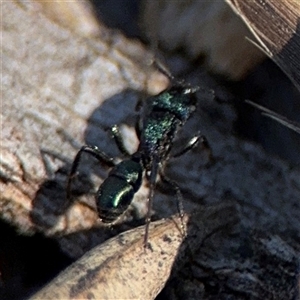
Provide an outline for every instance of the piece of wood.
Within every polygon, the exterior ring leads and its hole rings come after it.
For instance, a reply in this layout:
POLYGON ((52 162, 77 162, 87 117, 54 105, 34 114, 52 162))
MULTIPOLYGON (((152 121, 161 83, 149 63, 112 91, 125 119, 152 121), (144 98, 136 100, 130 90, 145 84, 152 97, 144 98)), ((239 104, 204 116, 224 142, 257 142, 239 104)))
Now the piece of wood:
MULTIPOLYGON (((117 122, 121 122, 128 111, 135 117, 134 107, 139 90, 147 90, 151 93, 161 90, 167 83, 166 78, 158 73, 151 78, 150 70, 147 66, 147 57, 153 58, 138 42, 130 42, 120 35, 107 35, 107 39, 87 39, 56 24, 42 14, 36 13, 35 4, 26 1, 26 7, 10 2, 5 2, 2 6, 3 13, 2 28, 3 47, 2 52, 3 63, 1 119, 4 125, 1 134, 1 179, 0 186, 1 196, 0 216, 17 227, 21 232, 29 234, 40 231, 47 235, 60 235, 88 229, 96 225, 97 215, 93 198, 66 204, 65 187, 70 165, 79 147, 88 142, 102 145, 112 143, 105 129, 117 122), (111 106, 113 119, 108 113, 105 118, 97 120, 97 110, 108 98, 116 97, 111 106), (85 140, 86 122, 95 112, 96 118, 91 124, 93 141, 85 140), (127 107, 116 108, 122 101, 127 107), (125 104, 126 94, 131 104, 125 104), (140 72, 143 67, 146 71, 140 72)), ((133 135, 131 146, 136 145, 137 141, 133 135)), ((85 180, 87 187, 92 186, 85 180)))

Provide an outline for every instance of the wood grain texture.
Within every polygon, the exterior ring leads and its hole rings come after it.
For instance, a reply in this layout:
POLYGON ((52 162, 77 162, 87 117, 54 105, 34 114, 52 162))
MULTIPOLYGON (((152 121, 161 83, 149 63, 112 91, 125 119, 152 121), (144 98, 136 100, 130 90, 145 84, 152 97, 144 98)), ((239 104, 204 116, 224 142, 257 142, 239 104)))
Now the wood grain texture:
POLYGON ((226 0, 226 1, 242 19, 258 40, 262 48, 279 66, 289 77, 299 90, 300 92, 300 59, 298 54, 300 53, 300 23, 299 19, 300 13, 300 5, 299 1, 289 0, 276 1, 260 0, 247 1, 231 0, 226 0))

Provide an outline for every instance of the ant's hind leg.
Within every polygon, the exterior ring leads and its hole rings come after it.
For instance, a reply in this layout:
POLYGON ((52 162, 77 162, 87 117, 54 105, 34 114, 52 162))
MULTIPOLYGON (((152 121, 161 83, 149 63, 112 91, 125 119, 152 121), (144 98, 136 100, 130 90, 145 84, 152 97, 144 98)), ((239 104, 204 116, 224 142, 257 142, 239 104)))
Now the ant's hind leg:
POLYGON ((151 220, 151 213, 153 201, 157 175, 158 174, 159 162, 159 158, 156 156, 154 156, 152 162, 149 178, 148 177, 150 188, 149 193, 147 201, 147 212, 145 220, 145 228, 144 245, 144 249, 148 249, 147 248, 151 249, 151 246, 149 242, 148 244, 149 232, 149 227, 151 220))
POLYGON ((175 192, 176 193, 177 205, 178 212, 181 220, 181 228, 183 236, 185 237, 187 233, 186 227, 183 220, 184 219, 184 215, 183 198, 182 194, 179 187, 176 182, 175 182, 170 179, 161 171, 160 172, 160 177, 163 183, 169 185, 175 192))
POLYGON ((71 184, 73 179, 76 174, 78 166, 80 162, 82 154, 85 153, 89 154, 95 157, 98 161, 103 162, 109 166, 111 167, 115 165, 114 159, 110 157, 103 152, 98 149, 98 147, 94 146, 90 146, 84 145, 78 152, 72 164, 71 170, 69 175, 68 177, 67 186, 66 191, 67 189, 67 199, 69 200, 71 197, 71 184))

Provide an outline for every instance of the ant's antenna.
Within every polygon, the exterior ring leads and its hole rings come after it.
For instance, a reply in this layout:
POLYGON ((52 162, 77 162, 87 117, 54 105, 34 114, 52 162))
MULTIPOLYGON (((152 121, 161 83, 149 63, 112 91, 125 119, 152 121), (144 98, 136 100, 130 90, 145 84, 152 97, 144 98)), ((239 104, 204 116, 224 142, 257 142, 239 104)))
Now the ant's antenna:
POLYGON ((163 74, 171 80, 169 81, 176 82, 178 81, 175 78, 165 66, 159 61, 154 59, 153 62, 154 65, 158 70, 159 71, 163 74))
POLYGON ((170 81, 172 86, 178 86, 176 87, 186 88, 188 93, 199 91, 200 87, 196 86, 191 87, 191 85, 186 83, 184 80, 180 80, 174 77, 170 72, 164 65, 164 64, 159 61, 160 60, 153 59, 152 63, 158 70, 159 71, 167 77, 168 77, 170 81))

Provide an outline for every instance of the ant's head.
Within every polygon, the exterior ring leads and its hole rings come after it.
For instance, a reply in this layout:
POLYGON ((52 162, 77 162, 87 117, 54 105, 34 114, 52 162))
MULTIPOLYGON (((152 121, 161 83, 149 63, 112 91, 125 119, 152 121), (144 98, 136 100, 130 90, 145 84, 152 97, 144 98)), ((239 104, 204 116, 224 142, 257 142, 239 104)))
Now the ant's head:
POLYGON ((170 94, 174 94, 189 95, 194 94, 201 88, 197 86, 193 86, 187 83, 183 80, 180 80, 176 78, 163 66, 158 62, 156 61, 154 61, 155 64, 157 69, 163 74, 170 79, 170 88, 169 86, 168 91, 170 94))
POLYGON ((169 90, 170 93, 174 93, 184 95, 188 95, 195 94, 201 88, 198 86, 193 86, 189 84, 182 80, 176 80, 171 83, 169 90))

